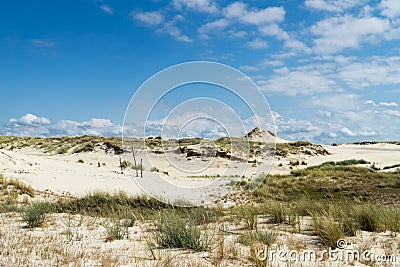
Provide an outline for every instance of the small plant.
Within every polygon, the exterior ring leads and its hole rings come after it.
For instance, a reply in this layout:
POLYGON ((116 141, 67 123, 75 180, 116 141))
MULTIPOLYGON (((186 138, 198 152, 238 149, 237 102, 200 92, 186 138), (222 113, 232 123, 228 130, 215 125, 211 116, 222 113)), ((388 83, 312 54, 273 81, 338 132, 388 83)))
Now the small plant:
POLYGON ((126 160, 123 160, 121 163, 121 168, 125 169, 132 166, 132 163, 126 160))
POLYGON ((84 160, 82 159, 78 159, 77 162, 80 163, 84 163, 84 160))
POLYGON ((210 240, 207 234, 203 233, 196 226, 190 218, 185 219, 179 214, 175 211, 163 212, 165 213, 160 214, 158 221, 156 225, 157 231, 154 236, 156 243, 162 248, 182 248, 191 249, 195 251, 206 251, 209 247, 210 240))
POLYGON ((250 246, 254 244, 254 242, 257 242, 267 246, 270 246, 276 241, 278 234, 276 231, 266 230, 268 231, 250 231, 245 233, 238 238, 238 242, 239 242, 245 245, 250 246))
POLYGON ((286 221, 287 213, 286 209, 284 207, 281 203, 277 202, 272 202, 270 206, 269 207, 268 212, 270 213, 271 217, 273 223, 282 223, 286 221))
POLYGON ((160 171, 157 167, 153 166, 150 170, 152 172, 160 172, 160 171))
POLYGON ((257 216, 255 207, 248 205, 243 205, 238 207, 238 215, 241 220, 244 220, 247 227, 252 230, 257 228, 257 216))
POLYGON ((116 240, 128 239, 129 236, 128 227, 125 223, 118 222, 113 225, 109 226, 107 230, 107 234, 106 241, 109 242, 116 240))
POLYGON ((140 170, 144 171, 145 169, 145 167, 141 164, 140 163, 135 166, 133 165, 130 167, 135 170, 140 170))
POLYGON ((35 202, 28 206, 24 211, 22 215, 23 220, 27 223, 27 227, 29 228, 40 227, 44 225, 45 223, 46 218, 47 214, 51 211, 51 204, 47 202, 35 202))

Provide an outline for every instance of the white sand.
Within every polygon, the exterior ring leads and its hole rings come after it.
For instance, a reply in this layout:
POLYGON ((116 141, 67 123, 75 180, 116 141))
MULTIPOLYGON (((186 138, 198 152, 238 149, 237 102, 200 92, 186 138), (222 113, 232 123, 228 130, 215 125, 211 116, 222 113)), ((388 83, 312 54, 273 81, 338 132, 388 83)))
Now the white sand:
MULTIPOLYGON (((75 195, 79 195, 96 190, 105 190, 110 191, 123 190, 133 195, 142 192, 126 169, 122 175, 119 166, 119 155, 107 154, 103 151, 64 155, 56 155, 46 154, 33 149, 9 150, 1 149, 0 154, 0 172, 8 178, 19 179, 31 185, 36 189, 43 191, 47 190, 60 194, 68 193, 75 195), (85 163, 78 163, 78 159, 82 159, 85 163), (101 166, 97 167, 99 161, 101 166)), ((372 145, 354 145, 324 146, 332 155, 324 156, 294 156, 275 160, 270 173, 289 173, 289 160, 293 158, 306 161, 308 166, 299 166, 299 168, 320 164, 327 161, 338 161, 348 159, 364 159, 373 163, 378 167, 382 167, 400 163, 400 146, 389 144, 376 144, 372 145), (284 166, 279 167, 280 162, 284 166)), ((213 180, 201 178, 185 178, 186 174, 181 172, 173 167, 165 160, 164 155, 151 154, 151 163, 145 157, 143 165, 147 168, 143 176, 148 177, 155 174, 150 172, 150 167, 155 166, 162 171, 166 171, 169 175, 161 175, 170 182, 185 187, 194 187, 207 184, 213 180)), ((225 159, 216 158, 206 170, 193 174, 197 175, 223 175, 228 163, 235 169, 243 168, 242 163, 230 162, 225 159)), ((201 159, 190 161, 180 159, 179 165, 188 168, 192 166, 201 165, 201 159)), ((256 172, 266 171, 262 166, 257 170, 249 164, 243 171, 246 176, 250 177, 256 172)), ((138 159, 144 155, 137 154, 138 159)))

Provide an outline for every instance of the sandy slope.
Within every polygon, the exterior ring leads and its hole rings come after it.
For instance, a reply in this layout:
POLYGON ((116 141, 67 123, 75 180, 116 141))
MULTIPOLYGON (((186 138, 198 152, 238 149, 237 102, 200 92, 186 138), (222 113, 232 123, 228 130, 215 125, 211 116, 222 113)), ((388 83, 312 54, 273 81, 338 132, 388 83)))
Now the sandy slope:
MULTIPOLYGON (((39 190, 48 190, 61 194, 68 192, 74 195, 80 195, 93 190, 124 190, 133 194, 141 192, 127 170, 122 175, 119 166, 119 155, 107 154, 103 151, 65 155, 50 155, 31 149, 15 150, 11 151, 2 149, 0 153, 0 172, 9 178, 15 178, 26 182, 39 190), (78 159, 82 159, 85 163, 78 163, 78 159)), ((348 159, 364 159, 373 163, 378 167, 382 167, 400 163, 400 146, 389 144, 376 144, 372 145, 354 145, 324 146, 332 155, 324 156, 293 156, 286 158, 275 159, 270 173, 288 173, 290 169, 289 161, 293 158, 306 161, 308 166, 299 166, 299 168, 320 164, 327 161, 338 161, 348 159)), ((144 164, 146 168, 144 175, 148 176, 155 175, 149 171, 152 166, 156 166, 162 171, 169 172, 163 177, 172 183, 185 186, 196 186, 210 183, 209 179, 201 179, 187 178, 164 160, 162 155, 152 155, 150 163, 146 158, 144 164)), ((218 175, 223 173, 228 164, 236 164, 235 169, 240 168, 240 163, 219 159, 215 159, 206 170, 196 174, 218 175)), ((253 175, 256 169, 249 166, 243 171, 246 176, 253 175)), ((180 162, 181 166, 194 166, 201 163, 200 159, 197 163, 186 161, 180 162)))

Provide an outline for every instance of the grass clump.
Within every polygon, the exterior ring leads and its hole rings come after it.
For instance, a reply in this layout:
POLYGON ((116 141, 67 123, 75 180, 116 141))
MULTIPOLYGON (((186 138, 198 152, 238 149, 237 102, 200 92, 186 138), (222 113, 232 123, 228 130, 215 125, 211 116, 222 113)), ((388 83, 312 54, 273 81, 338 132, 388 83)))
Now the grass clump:
POLYGON ((23 212, 22 217, 23 221, 27 223, 27 227, 29 228, 40 227, 44 225, 45 223, 47 214, 52 211, 52 206, 53 205, 48 202, 35 202, 28 206, 27 206, 23 212))
POLYGON ((383 213, 378 212, 381 210, 369 204, 364 204, 366 205, 361 205, 356 207, 354 210, 354 215, 358 228, 362 230, 367 231, 373 232, 378 231, 381 229, 381 225, 380 218, 382 218, 383 214, 383 213))
POLYGON ((276 241, 278 234, 276 231, 268 230, 264 231, 249 231, 238 237, 238 242, 243 244, 247 246, 251 246, 256 242, 260 243, 263 245, 270 246, 276 241))
POLYGON ((118 217, 125 218, 127 214, 134 212, 138 214, 141 214, 146 217, 150 217, 156 214, 159 210, 171 207, 154 199, 143 196, 131 196, 122 191, 113 193, 97 191, 75 199, 59 199, 55 204, 57 212, 74 213, 86 214, 91 216, 114 217, 112 218, 118 217))
POLYGON ((204 251, 208 250, 210 243, 210 238, 206 233, 202 233, 200 229, 196 225, 190 218, 183 218, 180 214, 175 211, 166 211, 161 213, 158 220, 156 224, 156 228, 157 230, 154 236, 156 243, 162 248, 176 248, 191 249, 195 251, 204 251))
POLYGON ((319 236, 321 240, 324 245, 335 249, 337 240, 342 239, 345 235, 343 230, 340 224, 336 222, 327 216, 322 216, 316 215, 318 216, 313 216, 313 228, 315 233, 319 236))
POLYGON ((153 166, 150 170, 152 172, 160 172, 160 171, 157 167, 153 166))
POLYGON ((116 240, 128 239, 129 237, 128 225, 129 226, 126 222, 118 222, 108 227, 107 230, 106 242, 110 242, 116 240))
POLYGON ((363 164, 369 164, 371 163, 363 159, 358 160, 354 159, 349 159, 351 160, 335 161, 331 161, 325 162, 321 164, 316 166, 312 166, 307 168, 309 170, 318 169, 322 167, 333 166, 349 166, 363 164))
POLYGON ((267 207, 267 212, 271 217, 272 223, 282 223, 286 222, 286 219, 288 214, 287 209, 281 204, 283 203, 275 202, 270 202, 268 206, 267 207))
POLYGON ((242 205, 237 208, 237 215, 239 219, 244 221, 248 229, 252 229, 252 230, 257 228, 257 211, 255 207, 250 205, 242 205))

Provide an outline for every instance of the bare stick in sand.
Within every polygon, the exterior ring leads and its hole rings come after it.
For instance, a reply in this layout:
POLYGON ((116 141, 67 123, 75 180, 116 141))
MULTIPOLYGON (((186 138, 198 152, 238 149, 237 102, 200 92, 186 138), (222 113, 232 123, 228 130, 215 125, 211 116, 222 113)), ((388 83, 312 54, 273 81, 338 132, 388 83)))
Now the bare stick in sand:
POLYGON ((136 171, 136 177, 138 177, 138 172, 136 162, 134 150, 133 146, 132 149, 132 150, 134 162, 134 167, 136 171))
POLYGON ((121 170, 121 174, 123 174, 123 167, 121 159, 121 157, 119 157, 120 166, 121 170))

